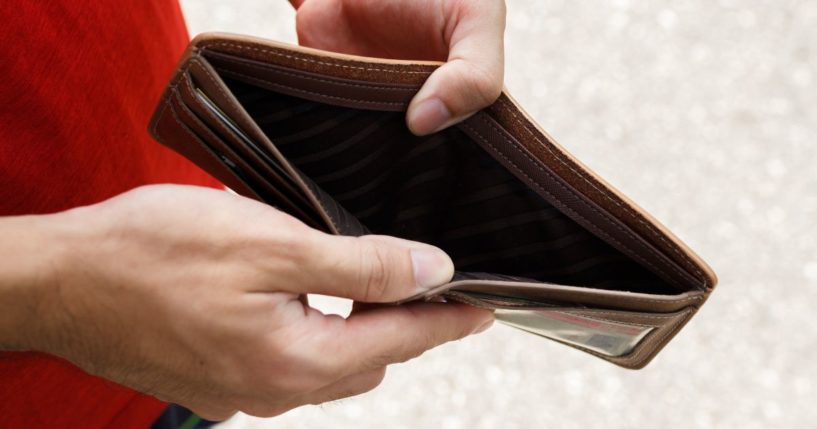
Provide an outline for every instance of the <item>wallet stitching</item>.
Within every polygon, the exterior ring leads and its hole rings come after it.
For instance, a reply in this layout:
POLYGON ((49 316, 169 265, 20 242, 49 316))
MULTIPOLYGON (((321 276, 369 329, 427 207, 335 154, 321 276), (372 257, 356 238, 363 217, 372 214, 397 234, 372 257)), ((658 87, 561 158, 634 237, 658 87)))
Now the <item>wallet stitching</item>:
POLYGON ((575 168, 563 159, 564 155, 543 142, 530 130, 528 125, 523 122, 513 111, 511 104, 502 98, 500 101, 508 108, 507 111, 512 115, 514 119, 538 143, 554 156, 557 160, 594 189, 602 194, 606 199, 627 212, 639 223, 647 227, 653 235, 656 238, 666 245, 690 267, 703 283, 706 288, 708 285, 708 281, 699 268, 692 262, 690 258, 678 249, 676 245, 667 240, 653 225, 646 221, 632 208, 628 205, 623 204, 612 197, 607 189, 600 188, 588 178, 584 172, 575 168))
MULTIPOLYGON (((196 57, 190 60, 191 65, 195 63, 217 89, 225 100, 236 110, 242 110, 226 93, 224 89, 218 83, 207 68, 200 64, 196 57)), ((327 210, 320 198, 316 196, 315 199, 323 212, 329 219, 332 224, 337 228, 338 223, 332 215, 329 210, 327 210)), ((186 73, 190 66, 189 66, 185 70, 186 73)), ((310 186, 305 184, 307 188, 310 186)))
POLYGON ((319 92, 310 91, 261 78, 247 75, 236 71, 222 69, 221 71, 226 74, 231 74, 240 76, 246 79, 258 81, 278 87, 283 87, 298 92, 326 98, 348 101, 372 105, 404 106, 408 103, 404 102, 374 101, 330 95, 319 92))
POLYGON ((299 54, 286 54, 272 50, 243 45, 227 42, 218 42, 210 44, 203 44, 204 47, 210 46, 215 47, 221 46, 235 48, 241 50, 247 50, 270 54, 277 56, 300 61, 322 65, 351 69, 367 71, 395 73, 400 74, 430 74, 430 71, 417 71, 393 69, 376 68, 365 66, 354 66, 346 64, 342 64, 317 60, 303 56, 299 54))
MULTIPOLYGON (((551 197, 556 200, 552 193, 535 181, 515 163, 493 145, 486 138, 470 125, 463 123, 461 125, 469 129, 498 154, 513 166, 515 170, 524 176, 533 184, 551 197)), ((589 223, 595 227, 601 235, 614 242, 631 251, 636 258, 656 270, 665 274, 669 274, 664 270, 659 268, 625 245, 607 233, 592 221, 583 216, 574 210, 560 203, 566 210, 571 212, 589 223)), ((534 165, 545 174, 554 179, 552 174, 537 163, 527 154, 509 140, 506 136, 502 135, 502 138, 529 160, 534 161, 534 165)), ((610 216, 605 213, 600 211, 580 198, 576 201, 578 201, 593 211, 603 216, 610 216)), ((613 225, 631 238, 635 238, 632 232, 625 230, 614 222, 613 225)), ((480 118, 487 124, 496 130, 501 131, 482 116, 480 118)), ((556 184, 564 189, 568 190, 565 185, 561 184, 558 180, 553 180, 556 184)), ((679 274, 683 273, 671 265, 666 265, 679 274)))
POLYGON ((264 71, 269 71, 294 77, 326 83, 333 85, 337 85, 360 88, 393 91, 415 92, 419 89, 416 87, 394 87, 345 82, 304 75, 304 74, 285 71, 270 67, 264 64, 256 64, 229 57, 225 54, 217 52, 219 60, 264 71))

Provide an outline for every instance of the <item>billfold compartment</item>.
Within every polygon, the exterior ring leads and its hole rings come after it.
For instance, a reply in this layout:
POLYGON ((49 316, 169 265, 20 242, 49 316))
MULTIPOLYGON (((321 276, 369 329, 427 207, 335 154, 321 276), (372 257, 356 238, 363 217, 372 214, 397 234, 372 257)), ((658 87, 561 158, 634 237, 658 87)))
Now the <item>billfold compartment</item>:
POLYGON ((405 107, 415 92, 433 67, 374 64, 343 58, 326 58, 277 46, 220 36, 193 42, 152 121, 152 130, 159 140, 183 154, 241 194, 267 202, 327 232, 350 235, 385 234, 430 243, 443 249, 453 258, 457 271, 452 282, 412 299, 440 297, 494 309, 499 321, 571 346, 626 367, 637 368, 646 364, 703 303, 715 283, 710 270, 646 215, 623 217, 622 212, 633 208, 569 157, 557 164, 523 136, 532 132, 505 94, 495 105, 457 126, 426 137, 413 136, 405 125, 405 107), (601 186, 605 198, 589 198, 601 186), (588 183, 594 186, 584 194, 579 189, 588 183))

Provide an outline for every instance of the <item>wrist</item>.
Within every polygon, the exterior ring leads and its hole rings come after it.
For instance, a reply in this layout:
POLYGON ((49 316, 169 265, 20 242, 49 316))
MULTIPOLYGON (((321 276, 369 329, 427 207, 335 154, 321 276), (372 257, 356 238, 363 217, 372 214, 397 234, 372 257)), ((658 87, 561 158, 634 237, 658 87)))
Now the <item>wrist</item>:
POLYGON ((62 297, 61 288, 68 285, 70 242, 74 242, 70 220, 73 216, 68 211, 60 214, 20 216, 0 218, 0 236, 4 237, 0 245, 0 313, 0 350, 32 350, 49 352, 54 339, 59 337, 60 309, 62 297))

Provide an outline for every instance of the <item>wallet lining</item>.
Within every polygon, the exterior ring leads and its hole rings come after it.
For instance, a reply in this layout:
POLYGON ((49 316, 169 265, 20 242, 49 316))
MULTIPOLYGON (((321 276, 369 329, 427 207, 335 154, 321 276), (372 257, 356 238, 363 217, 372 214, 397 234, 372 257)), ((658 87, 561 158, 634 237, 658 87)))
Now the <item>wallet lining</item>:
POLYGON ((304 178, 312 181, 373 233, 393 235, 434 244, 447 251, 460 271, 496 273, 559 284, 636 292, 675 294, 677 290, 650 271, 621 253, 564 215, 523 184, 460 130, 454 127, 427 137, 416 137, 406 129, 403 113, 378 111, 328 105, 286 95, 224 76, 225 82, 256 123, 304 178))

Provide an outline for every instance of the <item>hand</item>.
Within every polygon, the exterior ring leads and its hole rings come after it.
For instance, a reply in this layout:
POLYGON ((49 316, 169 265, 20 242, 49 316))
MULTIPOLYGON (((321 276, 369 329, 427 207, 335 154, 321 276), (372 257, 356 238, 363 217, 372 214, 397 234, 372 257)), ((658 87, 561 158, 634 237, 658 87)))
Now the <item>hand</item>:
POLYGON ((290 0, 297 10, 296 21, 298 38, 301 45, 343 53, 399 59, 448 61, 432 74, 410 104, 407 115, 408 126, 415 134, 425 135, 459 122, 497 99, 502 89, 504 62, 503 34, 505 25, 505 6, 503 0, 290 0))
MULTIPOLYGON (((449 280, 453 273, 453 263, 439 248, 385 236, 343 237, 323 234, 266 205, 221 191, 187 186, 162 185, 139 188, 102 203, 54 215, 27 217, 26 225, 17 224, 13 231, 27 231, 28 239, 15 246, 18 256, 27 246, 40 249, 35 258, 40 269, 29 290, 39 290, 5 307, 30 309, 26 320, 18 320, 16 349, 39 350, 61 356, 89 372, 189 408, 207 419, 224 419, 239 410, 258 416, 272 416, 304 404, 315 404, 369 391, 381 382, 387 365, 416 357, 428 349, 486 328, 493 321, 489 311, 456 304, 415 303, 401 306, 381 306, 353 312, 348 318, 324 315, 305 304, 304 293, 326 294, 372 303, 393 302, 449 280)), ((0 246, 0 255, 6 261, 14 256, 9 241, 0 246)))

